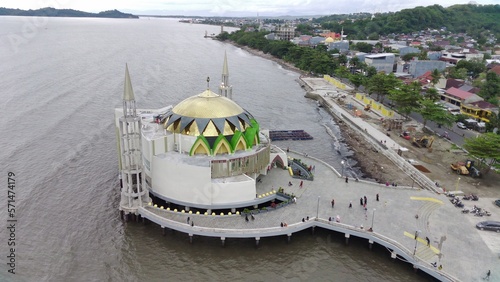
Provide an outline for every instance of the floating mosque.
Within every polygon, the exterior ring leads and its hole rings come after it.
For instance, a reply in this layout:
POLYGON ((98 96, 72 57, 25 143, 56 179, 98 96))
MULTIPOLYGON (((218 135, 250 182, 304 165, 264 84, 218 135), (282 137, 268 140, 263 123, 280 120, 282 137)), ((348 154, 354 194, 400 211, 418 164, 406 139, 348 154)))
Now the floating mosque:
MULTIPOLYGON (((217 93, 212 92, 208 83, 205 91, 187 98, 176 105, 157 109, 137 109, 130 76, 126 66, 123 100, 123 106, 115 110, 115 117, 121 197, 119 207, 122 219, 156 223, 165 235, 167 229, 188 235, 192 244, 194 236, 219 238, 224 247, 226 239, 253 238, 257 247, 262 238, 282 236, 290 243, 292 235, 308 229, 314 234, 315 227, 339 234, 330 238, 349 244, 349 238, 356 237, 371 249, 376 244, 391 257, 409 263, 414 270, 440 281, 476 281, 483 269, 491 269, 498 274, 498 252, 488 246, 478 232, 453 232, 474 227, 461 216, 454 216, 456 208, 445 201, 446 196, 436 192, 434 183, 412 166, 406 167, 423 189, 411 187, 395 187, 354 178, 344 174, 343 160, 341 173, 327 163, 306 153, 287 149, 283 150, 271 143, 270 131, 261 128, 254 116, 232 100, 232 88, 229 83, 228 57, 224 56, 222 76, 217 93), (479 252, 483 259, 479 260, 462 254, 479 252), (363 205, 351 204, 365 194, 363 205), (442 254, 442 244, 445 239, 447 246, 442 254), (445 270, 438 268, 437 264, 445 266, 445 270)), ((345 121, 362 134, 384 134, 350 113, 330 99, 325 101, 334 116, 345 121)), ((378 142, 379 138, 366 138, 380 153, 398 158, 390 148, 378 142)), ((318 83, 317 78, 303 78, 310 88, 321 87, 327 82, 318 83)), ((406 161, 400 159, 399 163, 409 165, 406 161)))
POLYGON ((271 144, 268 130, 261 129, 257 120, 247 111, 232 100, 232 87, 229 83, 229 75, 227 58, 225 54, 222 71, 222 77, 217 94, 209 89, 209 78, 207 78, 207 90, 185 99, 176 105, 154 110, 137 109, 128 67, 126 67, 123 101, 123 107, 115 109, 115 120, 118 144, 121 191, 120 211, 126 215, 137 214, 137 209, 149 203, 155 198, 180 207, 187 212, 192 209, 208 211, 226 209, 234 210, 254 205, 259 201, 256 189, 256 184, 260 175, 266 175, 272 167, 288 168, 287 155, 283 150, 271 144))

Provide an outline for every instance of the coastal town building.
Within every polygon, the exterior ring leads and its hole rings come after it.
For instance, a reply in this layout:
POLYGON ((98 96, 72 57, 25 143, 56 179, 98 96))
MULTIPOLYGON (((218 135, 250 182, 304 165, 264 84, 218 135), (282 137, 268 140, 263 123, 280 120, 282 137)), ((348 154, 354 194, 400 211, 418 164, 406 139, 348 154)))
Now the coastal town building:
POLYGON ((395 55, 392 53, 382 53, 380 54, 374 54, 366 55, 364 61, 368 66, 370 66, 374 67, 377 71, 378 72, 382 71, 388 74, 393 72, 395 60, 395 55))
POLYGON ((410 74, 415 78, 420 76, 426 73, 427 71, 436 69, 441 72, 445 70, 446 68, 446 63, 442 61, 428 60, 420 60, 416 59, 409 62, 409 74, 410 74))
POLYGON ((399 55, 402 56, 403 56, 410 53, 417 53, 417 54, 421 52, 420 49, 413 47, 400 44, 389 44, 387 47, 391 48, 394 51, 398 51, 399 55))
POLYGON ((293 39, 295 35, 295 27, 291 26, 283 25, 279 25, 275 30, 275 32, 277 40, 289 41, 293 39))

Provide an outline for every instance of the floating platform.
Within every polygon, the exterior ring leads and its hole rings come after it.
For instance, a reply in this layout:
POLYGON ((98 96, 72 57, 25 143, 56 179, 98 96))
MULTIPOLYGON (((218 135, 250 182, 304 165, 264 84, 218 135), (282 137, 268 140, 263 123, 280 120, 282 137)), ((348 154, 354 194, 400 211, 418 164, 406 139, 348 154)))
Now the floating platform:
POLYGON ((314 138, 313 137, 303 130, 278 130, 276 131, 271 131, 269 132, 270 136, 271 141, 293 140, 311 140, 314 138))

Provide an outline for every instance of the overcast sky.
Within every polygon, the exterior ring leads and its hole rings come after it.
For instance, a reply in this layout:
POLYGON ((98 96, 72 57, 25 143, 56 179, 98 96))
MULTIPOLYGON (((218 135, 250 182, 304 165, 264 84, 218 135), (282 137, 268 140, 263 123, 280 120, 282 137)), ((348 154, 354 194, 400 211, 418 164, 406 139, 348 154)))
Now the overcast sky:
MULTIPOLYGON (((135 14, 182 15, 217 16, 254 16, 258 15, 263 16, 296 15, 317 15, 346 14, 358 12, 377 12, 398 11, 402 9, 437 4, 445 7, 456 4, 468 4, 471 0, 417 0, 413 1, 407 0, 162 0, 35 0, 0 0, 0 7, 27 9, 36 9, 45 7, 64 8, 93 12, 116 9, 125 12, 131 12, 135 14)), ((475 2, 481 4, 500 4, 500 0, 476 0, 475 2)))

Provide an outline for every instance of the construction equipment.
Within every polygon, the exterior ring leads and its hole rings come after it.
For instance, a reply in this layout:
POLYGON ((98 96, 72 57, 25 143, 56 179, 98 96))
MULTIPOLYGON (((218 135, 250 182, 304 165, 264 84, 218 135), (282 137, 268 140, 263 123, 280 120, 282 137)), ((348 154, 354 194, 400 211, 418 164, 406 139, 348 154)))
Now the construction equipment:
POLYGON ((405 131, 403 132, 399 135, 403 138, 407 140, 410 140, 410 133, 407 131, 405 131))
POLYGON ((469 171, 469 175, 474 178, 476 178, 481 177, 481 173, 474 165, 474 161, 470 160, 466 160, 465 165, 465 166, 469 171))
POLYGON ((429 137, 427 136, 423 136, 419 138, 414 137, 412 143, 414 145, 420 148, 431 148, 434 140, 434 138, 433 136, 429 137))
POLYGON ((481 172, 475 167, 474 166, 474 161, 470 160, 466 160, 466 162, 459 162, 450 165, 451 169, 455 171, 457 174, 462 175, 468 175, 474 178, 482 177, 481 176, 481 172))
POLYGON ((458 162, 454 164, 450 164, 451 169, 457 173, 457 174, 462 175, 469 175, 469 171, 465 165, 465 163, 463 162, 458 162))

